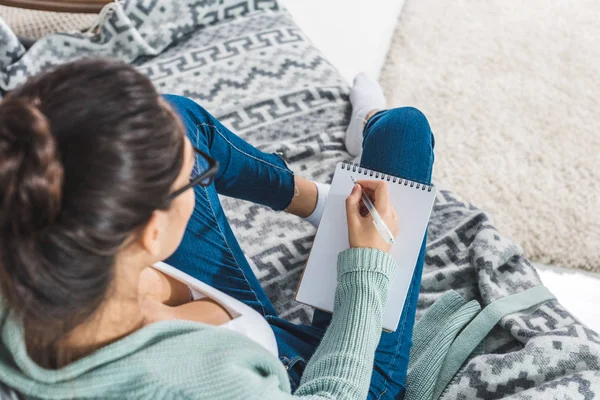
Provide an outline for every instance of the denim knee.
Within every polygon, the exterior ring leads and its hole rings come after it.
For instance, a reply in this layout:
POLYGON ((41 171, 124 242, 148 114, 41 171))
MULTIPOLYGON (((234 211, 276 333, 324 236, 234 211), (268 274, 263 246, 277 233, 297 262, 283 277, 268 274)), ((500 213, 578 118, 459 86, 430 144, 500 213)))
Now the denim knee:
MULTIPOLYGON (((434 147, 434 137, 427 118, 420 110, 414 107, 406 106, 408 107, 402 107, 390 109, 382 112, 382 117, 380 121, 373 121, 384 125, 383 130, 391 134, 402 135, 406 141, 406 136, 412 136, 414 140, 422 140, 424 139, 430 143, 432 150, 434 147)), ((368 129, 369 125, 368 123, 365 129, 368 129)))
POLYGON ((427 119, 421 111, 412 107, 402 107, 376 113, 369 120, 364 130, 363 154, 360 162, 365 167, 425 184, 430 184, 434 157, 433 147, 434 139, 427 119))
POLYGON ((429 129, 429 124, 427 119, 425 115, 418 109, 414 107, 408 106, 403 107, 399 107, 387 110, 387 116, 397 121, 408 124, 416 125, 425 126, 429 129))

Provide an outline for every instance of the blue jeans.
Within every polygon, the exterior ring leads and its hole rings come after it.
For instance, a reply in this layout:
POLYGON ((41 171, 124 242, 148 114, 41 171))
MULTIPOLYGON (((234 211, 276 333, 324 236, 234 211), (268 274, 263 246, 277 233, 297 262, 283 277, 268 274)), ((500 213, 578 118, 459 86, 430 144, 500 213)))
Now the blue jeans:
MULTIPOLYGON (((331 319, 328 313, 316 311, 311 325, 296 325, 278 317, 276 311, 251 269, 233 233, 220 204, 217 193, 247 200, 279 210, 286 209, 294 195, 294 175, 279 155, 263 153, 227 129, 205 110, 191 100, 179 96, 167 95, 166 99, 181 116, 185 125, 187 135, 195 146, 209 154, 220 162, 221 168, 211 187, 195 187, 196 205, 179 249, 166 262, 249 305, 264 316, 271 325, 278 343, 280 359, 288 371, 293 391, 298 386, 305 366, 318 345, 331 319)), ((422 113, 415 108, 406 107, 380 112, 372 117, 365 127, 361 166, 427 184, 431 181, 434 140, 428 122, 422 113)), ((376 354, 368 399, 398 399, 403 395, 424 258, 425 244, 424 240, 398 327, 395 332, 383 333, 376 354)))

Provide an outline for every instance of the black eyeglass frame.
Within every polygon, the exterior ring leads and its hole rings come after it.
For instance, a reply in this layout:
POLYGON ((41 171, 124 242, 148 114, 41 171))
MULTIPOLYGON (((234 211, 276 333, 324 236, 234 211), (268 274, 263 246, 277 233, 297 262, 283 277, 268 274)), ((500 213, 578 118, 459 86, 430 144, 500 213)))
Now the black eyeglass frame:
POLYGON ((199 176, 190 181, 191 182, 170 194, 168 199, 171 200, 178 196, 187 190, 199 185, 204 187, 209 186, 212 182, 219 169, 219 162, 202 151, 194 147, 195 156, 200 156, 209 162, 209 166, 207 170, 199 176), (208 179, 210 180, 207 182, 202 182, 208 179))

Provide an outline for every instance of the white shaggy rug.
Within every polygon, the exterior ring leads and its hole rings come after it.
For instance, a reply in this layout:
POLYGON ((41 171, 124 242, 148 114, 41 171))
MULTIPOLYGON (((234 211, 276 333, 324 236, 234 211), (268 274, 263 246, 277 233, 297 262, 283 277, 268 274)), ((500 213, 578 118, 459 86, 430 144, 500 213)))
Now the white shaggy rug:
POLYGON ((415 105, 428 116, 436 137, 436 163, 433 180, 442 182, 471 202, 491 212, 500 231, 516 239, 531 259, 576 268, 600 271, 600 5, 597 0, 533 0, 529 1, 505 0, 406 0, 381 78, 390 106, 415 105))

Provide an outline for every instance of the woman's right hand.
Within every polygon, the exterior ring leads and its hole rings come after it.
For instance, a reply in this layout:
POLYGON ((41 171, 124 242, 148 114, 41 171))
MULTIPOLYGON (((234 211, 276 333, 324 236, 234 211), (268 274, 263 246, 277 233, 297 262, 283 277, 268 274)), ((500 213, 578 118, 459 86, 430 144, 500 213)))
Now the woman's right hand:
POLYGON ((372 248, 382 250, 389 253, 392 247, 379 233, 373 223, 373 219, 367 210, 361 199, 363 189, 367 195, 372 201, 379 214, 394 236, 397 237, 398 233, 398 219, 397 214, 390 201, 389 189, 387 182, 378 180, 360 180, 346 200, 346 209, 349 237, 350 248, 372 248))

